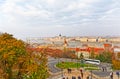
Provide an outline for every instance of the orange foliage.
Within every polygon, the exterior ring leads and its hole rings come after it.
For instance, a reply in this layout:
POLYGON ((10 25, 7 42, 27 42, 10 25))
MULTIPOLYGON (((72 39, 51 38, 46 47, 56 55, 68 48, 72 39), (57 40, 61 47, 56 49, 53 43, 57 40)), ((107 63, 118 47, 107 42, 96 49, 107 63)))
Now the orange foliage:
POLYGON ((120 60, 117 60, 113 59, 112 61, 113 67, 114 69, 119 70, 120 70, 120 60))
POLYGON ((0 73, 0 75, 1 76, 5 77, 3 78, 5 79, 23 79, 23 77, 26 73, 28 76, 32 76, 33 73, 37 73, 39 78, 36 79, 45 79, 46 77, 42 75, 40 74, 46 74, 47 77, 48 72, 47 74, 47 72, 43 72, 47 70, 47 65, 46 67, 47 60, 46 56, 44 52, 44 51, 43 49, 41 53, 38 49, 33 50, 29 50, 32 48, 29 49, 28 47, 26 50, 26 45, 23 41, 19 40, 18 40, 11 35, 6 33, 4 33, 0 35, 0 71, 1 69, 2 73, 0 73), (5 75, 1 75, 1 74, 3 74, 5 75))

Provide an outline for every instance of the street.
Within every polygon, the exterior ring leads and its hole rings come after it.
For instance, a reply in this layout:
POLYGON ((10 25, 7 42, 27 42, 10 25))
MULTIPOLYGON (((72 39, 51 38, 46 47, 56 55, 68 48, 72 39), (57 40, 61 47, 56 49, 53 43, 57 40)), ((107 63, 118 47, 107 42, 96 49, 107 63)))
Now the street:
MULTIPOLYGON (((49 79, 53 79, 57 78, 55 79, 62 77, 62 70, 61 69, 56 67, 55 65, 59 62, 63 62, 67 61, 68 62, 73 61, 71 62, 76 62, 76 60, 67 59, 63 58, 55 58, 49 57, 48 60, 48 65, 49 69, 52 74, 52 75, 57 76, 55 78, 51 78, 49 79)), ((97 79, 101 78, 105 79, 109 79, 109 77, 111 70, 110 65, 109 65, 105 63, 100 63, 102 64, 98 66, 101 68, 103 67, 103 66, 107 68, 107 71, 103 71, 102 69, 100 70, 92 70, 92 74, 98 76, 96 77, 100 77, 97 79)), ((115 71, 114 73, 115 77, 114 75, 115 79, 116 77, 115 71)), ((76 73, 77 74, 75 71, 73 74, 73 76, 75 72, 76 73)), ((91 73, 88 71, 87 71, 87 72, 91 73)), ((67 77, 69 75, 68 73, 67 77)), ((86 73, 86 70, 85 71, 86 73)), ((88 74, 87 73, 87 75, 88 75, 88 74)))

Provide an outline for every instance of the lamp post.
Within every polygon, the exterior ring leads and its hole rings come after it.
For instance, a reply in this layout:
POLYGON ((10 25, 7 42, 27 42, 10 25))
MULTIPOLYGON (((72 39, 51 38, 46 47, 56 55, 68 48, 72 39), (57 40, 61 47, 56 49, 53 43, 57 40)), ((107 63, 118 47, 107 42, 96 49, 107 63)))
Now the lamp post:
POLYGON ((91 79, 92 79, 92 70, 90 71, 91 73, 91 79))
MULTIPOLYGON (((62 78, 64 78, 64 64, 63 67, 61 69, 62 78)), ((63 64, 65 63, 63 62, 62 62, 63 64)))
POLYGON ((80 60, 78 52, 77 53, 77 70, 79 67, 79 63, 80 65, 79 60, 80 60))

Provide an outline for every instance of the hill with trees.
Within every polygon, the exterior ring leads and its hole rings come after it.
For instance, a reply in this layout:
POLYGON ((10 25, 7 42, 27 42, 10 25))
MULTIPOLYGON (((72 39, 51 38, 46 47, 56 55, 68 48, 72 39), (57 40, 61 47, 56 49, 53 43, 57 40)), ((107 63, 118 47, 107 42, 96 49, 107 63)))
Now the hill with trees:
POLYGON ((46 79, 48 76, 49 75, 47 69, 47 59, 46 54, 42 51, 31 50, 30 46, 22 41, 23 40, 19 40, 13 37, 13 35, 7 33, 3 33, 1 34, 0 35, 0 78, 5 79, 46 79))

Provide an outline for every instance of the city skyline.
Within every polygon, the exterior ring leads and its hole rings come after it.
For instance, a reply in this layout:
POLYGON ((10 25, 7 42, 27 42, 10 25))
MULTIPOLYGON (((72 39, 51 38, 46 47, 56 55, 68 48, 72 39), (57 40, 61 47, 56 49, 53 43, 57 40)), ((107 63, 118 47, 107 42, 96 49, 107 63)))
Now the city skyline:
POLYGON ((65 36, 120 36, 120 11, 120 1, 118 0, 33 0, 0 0, 0 31, 3 32, 7 32, 14 35, 15 37, 19 38, 24 39, 27 37, 47 37, 56 36, 60 34, 64 35, 65 36))

